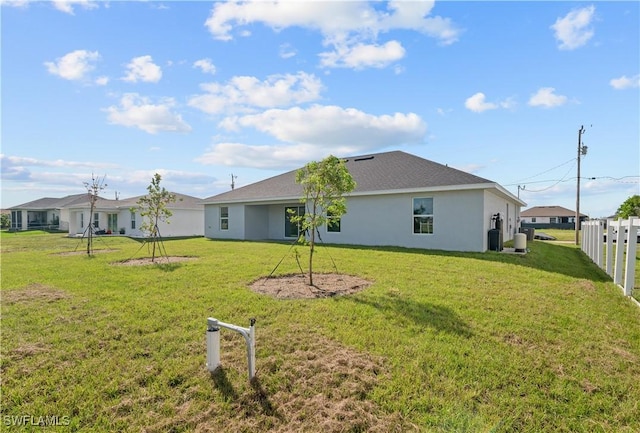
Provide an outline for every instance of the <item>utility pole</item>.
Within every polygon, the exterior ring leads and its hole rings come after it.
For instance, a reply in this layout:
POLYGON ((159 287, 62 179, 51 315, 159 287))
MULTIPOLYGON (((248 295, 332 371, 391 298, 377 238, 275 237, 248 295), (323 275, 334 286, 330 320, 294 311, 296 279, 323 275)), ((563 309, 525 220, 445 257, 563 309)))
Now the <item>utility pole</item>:
POLYGON ((585 156, 587 153, 587 146, 582 146, 582 136, 585 131, 584 126, 581 126, 578 132, 578 138, 577 161, 577 187, 576 202, 575 227, 575 244, 579 245, 580 218, 580 175, 581 177, 580 168, 581 156, 585 156))
POLYGON ((232 173, 231 176, 231 189, 234 190, 235 186, 235 179, 237 179, 237 176, 232 173))

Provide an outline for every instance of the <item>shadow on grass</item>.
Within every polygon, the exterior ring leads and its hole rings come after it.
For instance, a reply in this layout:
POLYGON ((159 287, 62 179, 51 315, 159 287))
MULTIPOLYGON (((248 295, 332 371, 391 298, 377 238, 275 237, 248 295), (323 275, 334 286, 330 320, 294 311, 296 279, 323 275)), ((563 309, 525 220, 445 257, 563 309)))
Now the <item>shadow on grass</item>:
POLYGON ((215 371, 211 372, 211 377, 215 387, 219 390, 226 401, 234 401, 238 399, 238 395, 233 386, 229 380, 223 367, 218 367, 215 371))
POLYGON ((156 263, 155 266, 159 269, 165 272, 172 272, 181 267, 182 267, 182 263, 163 263, 159 262, 161 263, 156 263))
POLYGON ((264 389, 258 377, 254 377, 250 383, 252 391, 248 394, 239 395, 229 380, 223 367, 218 367, 211 375, 215 388, 219 390, 225 400, 229 402, 239 404, 246 415, 255 415, 260 414, 276 418, 282 421, 284 418, 276 409, 270 399, 268 394, 264 389))
POLYGON ((483 253, 475 252, 459 252, 439 250, 432 250, 396 247, 374 247, 347 245, 331 245, 331 247, 367 251, 382 251, 429 256, 464 258, 516 265, 553 273, 557 273, 576 278, 586 279, 598 282, 611 281, 610 277, 594 263, 578 247, 554 244, 546 242, 537 241, 528 244, 529 252, 524 255, 508 254, 501 252, 488 251, 483 253))
POLYGON ((417 325, 432 328, 438 331, 455 334, 463 337, 468 338, 473 336, 469 326, 452 310, 446 307, 418 301, 414 300, 409 300, 393 296, 380 299, 374 299, 355 297, 345 298, 345 301, 349 301, 370 306, 385 313, 388 317, 390 321, 397 321, 399 317, 411 319, 417 325))
POLYGON ((251 386, 254 392, 252 397, 260 406, 262 413, 268 416, 271 416, 280 419, 281 421, 285 419, 276 409, 271 402, 267 393, 264 389, 258 377, 254 377, 251 381, 251 386))
MULTIPOLYGON (((553 273, 557 273, 576 278, 587 279, 598 282, 612 281, 610 277, 594 263, 577 246, 556 244, 537 240, 527 244, 529 251, 526 255, 509 254, 491 251, 483 252, 462 252, 386 246, 372 246, 316 243, 316 249, 330 248, 361 251, 364 255, 368 251, 394 252, 427 256, 466 258, 522 266, 553 273)), ((259 241, 216 239, 207 239, 213 242, 221 242, 278 244, 287 246, 291 246, 290 242, 275 240, 263 240, 259 241)))

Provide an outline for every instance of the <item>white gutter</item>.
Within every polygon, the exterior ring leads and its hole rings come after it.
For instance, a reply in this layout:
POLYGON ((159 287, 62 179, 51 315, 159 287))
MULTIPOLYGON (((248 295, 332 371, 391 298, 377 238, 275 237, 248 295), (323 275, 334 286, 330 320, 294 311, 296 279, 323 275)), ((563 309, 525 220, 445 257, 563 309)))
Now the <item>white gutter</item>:
MULTIPOLYGON (((512 200, 517 202, 522 206, 526 206, 526 203, 515 196, 497 183, 484 183, 480 184, 448 185, 433 187, 423 187, 400 189, 368 191, 351 193, 343 195, 346 197, 352 197, 409 193, 439 192, 494 189, 498 190, 501 194, 512 200)), ((280 204, 286 201, 300 202, 301 196, 283 196, 277 197, 242 199, 235 199, 216 201, 213 200, 202 203, 205 205, 245 204, 247 205, 254 204, 280 204)))

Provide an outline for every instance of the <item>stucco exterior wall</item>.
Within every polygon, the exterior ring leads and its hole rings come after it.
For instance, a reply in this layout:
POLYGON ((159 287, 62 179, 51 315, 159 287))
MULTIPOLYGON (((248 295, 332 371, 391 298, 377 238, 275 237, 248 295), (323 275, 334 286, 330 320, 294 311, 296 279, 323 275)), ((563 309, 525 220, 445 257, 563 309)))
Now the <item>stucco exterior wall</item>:
MULTIPOLYGON (((204 210, 194 209, 172 209, 173 214, 169 219, 169 223, 161 222, 158 225, 161 237, 204 236, 204 210)), ((119 234, 121 228, 125 228, 125 235, 133 237, 143 237, 147 235, 140 230, 142 223, 142 218, 139 213, 135 213, 135 228, 132 228, 131 221, 131 213, 129 209, 109 210, 99 209, 94 212, 99 214, 99 229, 108 230, 108 214, 117 214, 117 226, 113 234, 119 234)), ((86 231, 89 224, 93 224, 94 220, 88 209, 76 209, 69 211, 69 234, 74 235, 82 234, 86 231)))
MULTIPOLYGON (((392 246, 459 251, 485 251, 487 247, 487 234, 492 213, 506 212, 506 201, 492 194, 486 195, 482 189, 462 191, 373 195, 349 197, 347 201, 347 213, 341 218, 341 232, 328 232, 326 226, 318 228, 322 239, 326 243, 380 246, 392 246), (426 198, 433 197, 434 227, 433 234, 413 234, 413 198, 426 198)), ((229 230, 219 230, 219 205, 205 205, 205 236, 218 239, 291 240, 285 237, 285 207, 296 206, 300 202, 293 201, 284 203, 229 204, 229 230)), ((515 212, 516 206, 510 203, 510 208, 515 212)))
POLYGON ((227 205, 229 214, 229 222, 227 230, 221 230, 220 225, 220 205, 205 205, 204 218, 204 232, 206 237, 216 239, 245 239, 245 225, 244 218, 245 208, 244 204, 232 204, 227 205))
POLYGON ((250 240, 263 240, 267 238, 269 223, 269 210, 268 206, 262 205, 254 205, 245 207, 244 221, 245 239, 250 240))
POLYGON ((328 243, 380 246, 398 246, 416 248, 462 251, 483 251, 483 240, 479 233, 481 227, 482 191, 461 191, 455 192, 420 193, 350 197, 347 202, 347 213, 341 219, 341 233, 327 232, 326 226, 321 228, 321 235, 324 241, 328 243), (434 223, 433 234, 413 234, 413 198, 429 198, 433 197, 433 209, 434 223))
POLYGON ((519 210, 517 204, 493 193, 489 191, 484 191, 484 216, 483 220, 484 246, 484 250, 487 250, 489 246, 488 235, 489 230, 494 228, 494 223, 492 220, 495 214, 499 213, 502 220, 502 240, 505 242, 513 239, 519 225, 518 220, 518 214, 519 210))
MULTIPOLYGON (((167 237, 196 236, 204 236, 204 224, 203 211, 195 209, 194 210, 186 209, 172 209, 172 215, 169 219, 169 223, 163 222, 158 223, 158 227, 161 237, 167 237)), ((122 213, 127 217, 126 221, 130 222, 130 214, 128 210, 122 213)), ((140 223, 137 227, 139 228, 142 222, 139 214, 135 214, 140 223)))

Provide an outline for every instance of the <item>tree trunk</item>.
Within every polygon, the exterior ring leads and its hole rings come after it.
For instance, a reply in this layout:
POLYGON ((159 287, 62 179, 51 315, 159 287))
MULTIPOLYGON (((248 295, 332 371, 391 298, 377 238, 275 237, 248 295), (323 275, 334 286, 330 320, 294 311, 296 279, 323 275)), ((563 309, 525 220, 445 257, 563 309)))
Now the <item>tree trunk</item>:
POLYGON ((314 252, 315 236, 315 230, 313 227, 312 229, 310 241, 310 246, 309 267, 309 285, 313 287, 313 256, 314 252))
POLYGON ((158 225, 157 227, 158 219, 158 214, 156 213, 154 224, 154 226, 152 230, 152 240, 153 244, 152 249, 152 263, 154 263, 155 262, 156 244, 158 236, 158 225))

